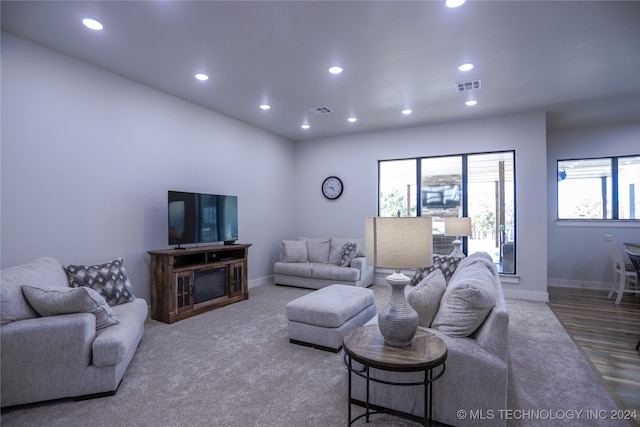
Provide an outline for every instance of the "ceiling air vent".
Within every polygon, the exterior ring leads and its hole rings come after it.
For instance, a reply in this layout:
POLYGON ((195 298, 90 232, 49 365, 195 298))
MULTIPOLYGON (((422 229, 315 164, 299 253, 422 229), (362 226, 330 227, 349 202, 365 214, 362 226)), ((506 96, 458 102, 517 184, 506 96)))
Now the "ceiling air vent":
POLYGON ((477 90, 481 88, 481 81, 479 80, 473 80, 471 81, 461 82, 457 83, 457 87, 459 92, 477 90))
POLYGON ((323 107, 319 107, 311 108, 310 111, 317 115, 322 115, 334 112, 329 108, 325 106, 321 106, 323 107))

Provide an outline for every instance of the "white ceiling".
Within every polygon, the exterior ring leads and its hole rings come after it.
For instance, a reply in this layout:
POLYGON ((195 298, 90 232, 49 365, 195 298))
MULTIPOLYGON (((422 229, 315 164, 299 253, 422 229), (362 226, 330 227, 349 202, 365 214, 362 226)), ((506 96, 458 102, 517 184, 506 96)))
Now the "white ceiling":
POLYGON ((2 30, 292 140, 297 140, 534 111, 548 111, 548 127, 554 129, 588 125, 639 122, 640 116, 640 1, 469 1, 458 9, 448 9, 439 1, 123 1, 1 1, 2 30), (98 19, 106 26, 102 32, 91 32, 79 22, 86 16, 98 19), (482 89, 458 93, 456 83, 480 78, 482 89), (465 74, 456 69, 464 60, 476 63, 475 69, 465 74), (308 110, 322 105, 334 112, 319 116, 308 110), (339 76, 328 74, 328 68, 336 63, 345 69, 339 76), (206 82, 198 82, 193 75, 204 71, 212 77, 206 82), (463 105, 470 96, 479 101, 473 108, 463 105), (257 107, 265 101, 273 106, 266 112, 257 107), (399 112, 409 106, 414 114, 405 117, 399 112), (355 124, 345 121, 351 114, 359 118, 355 124), (299 128, 304 121, 312 126, 308 130, 299 128))

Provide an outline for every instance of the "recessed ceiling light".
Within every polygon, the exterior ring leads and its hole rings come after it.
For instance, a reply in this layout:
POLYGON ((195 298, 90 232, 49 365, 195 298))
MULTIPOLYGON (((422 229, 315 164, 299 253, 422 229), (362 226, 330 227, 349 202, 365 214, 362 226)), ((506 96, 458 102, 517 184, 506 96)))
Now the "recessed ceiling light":
POLYGON ((308 124, 302 124, 301 127, 303 129, 309 129, 310 127, 310 125, 308 124))
POLYGON ((263 110, 268 110, 272 107, 270 105, 266 104, 261 104, 259 108, 263 110))
POLYGON ((403 115, 408 115, 412 114, 413 111, 410 109, 405 109, 401 111, 403 115))
POLYGON ((465 105, 470 106, 475 106, 477 104, 477 100, 469 100, 465 102, 465 105))
POLYGON ((465 3, 466 0, 446 0, 445 3, 446 6, 450 8, 456 8, 460 6, 465 3))
POLYGON ((343 70, 343 68, 338 66, 331 66, 328 71, 332 74, 340 74, 343 70))
POLYGON ((103 30, 104 27, 103 24, 96 20, 91 18, 83 18, 82 23, 88 28, 97 31, 103 30))
POLYGON ((352 123, 357 121, 357 118, 355 117, 350 117, 346 120, 352 123))
POLYGON ((464 63, 458 66, 458 69, 461 71, 468 71, 474 68, 474 64, 470 62, 466 62, 468 63, 464 63))
POLYGON ((201 73, 197 73, 199 74, 195 74, 195 78, 198 80, 203 81, 205 81, 209 79, 209 76, 207 74, 201 73))

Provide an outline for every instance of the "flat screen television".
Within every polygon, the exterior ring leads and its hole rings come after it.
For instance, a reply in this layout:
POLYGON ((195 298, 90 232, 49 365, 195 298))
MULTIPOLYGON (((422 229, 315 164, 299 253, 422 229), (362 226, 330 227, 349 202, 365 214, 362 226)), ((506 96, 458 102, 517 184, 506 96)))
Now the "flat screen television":
POLYGON ((229 245, 238 239, 238 211, 237 196, 196 193, 176 191, 168 191, 168 240, 170 245, 175 245, 192 244, 222 242, 229 245))

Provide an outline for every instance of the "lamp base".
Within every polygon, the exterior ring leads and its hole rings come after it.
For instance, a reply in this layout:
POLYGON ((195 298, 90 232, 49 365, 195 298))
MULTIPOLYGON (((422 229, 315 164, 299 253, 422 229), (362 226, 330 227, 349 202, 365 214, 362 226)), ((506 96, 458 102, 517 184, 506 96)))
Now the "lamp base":
POLYGON ((391 298, 388 304, 378 315, 378 323, 381 334, 386 344, 396 347, 405 347, 410 345, 417 331, 418 323, 418 313, 407 303, 404 292, 404 289, 410 280, 407 276, 396 270, 396 273, 386 277, 387 281, 392 288, 391 298))
POLYGON ((454 249, 449 255, 449 257, 465 258, 466 257, 464 253, 463 253, 461 249, 462 241, 460 240, 454 240, 452 243, 454 247, 454 249))

